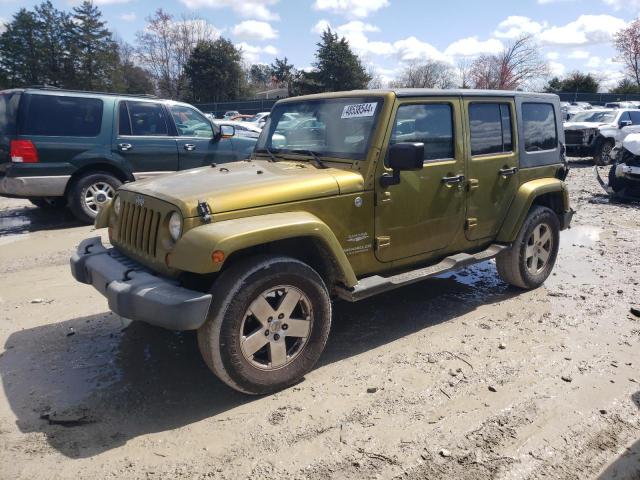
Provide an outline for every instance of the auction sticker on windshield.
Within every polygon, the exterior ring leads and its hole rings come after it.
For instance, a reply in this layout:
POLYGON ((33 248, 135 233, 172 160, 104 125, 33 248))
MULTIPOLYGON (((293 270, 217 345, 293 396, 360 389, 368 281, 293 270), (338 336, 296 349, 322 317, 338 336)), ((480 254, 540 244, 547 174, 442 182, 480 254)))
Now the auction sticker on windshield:
POLYGON ((346 105, 343 110, 341 118, 344 119, 366 117, 370 117, 374 115, 377 105, 376 101, 371 103, 365 103, 349 105, 346 105))

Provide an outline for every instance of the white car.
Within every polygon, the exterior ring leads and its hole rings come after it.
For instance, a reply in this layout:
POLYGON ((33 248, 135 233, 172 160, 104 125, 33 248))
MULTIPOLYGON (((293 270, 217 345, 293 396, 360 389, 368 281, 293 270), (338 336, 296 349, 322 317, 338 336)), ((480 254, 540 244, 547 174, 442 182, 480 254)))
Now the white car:
POLYGON ((235 131, 235 135, 240 137, 257 138, 259 137, 262 130, 259 126, 255 125, 250 122, 243 122, 227 120, 214 120, 215 124, 219 126, 230 126, 234 127, 235 131))
POLYGON ((259 112, 250 119, 246 121, 250 123, 257 125, 261 128, 265 126, 264 125, 270 114, 270 112, 259 112))
POLYGON ((610 154, 616 143, 620 142, 628 135, 632 133, 640 133, 640 109, 593 109, 575 113, 569 121, 564 123, 565 138, 568 155, 578 157, 593 157, 596 165, 605 165, 611 162, 610 154))

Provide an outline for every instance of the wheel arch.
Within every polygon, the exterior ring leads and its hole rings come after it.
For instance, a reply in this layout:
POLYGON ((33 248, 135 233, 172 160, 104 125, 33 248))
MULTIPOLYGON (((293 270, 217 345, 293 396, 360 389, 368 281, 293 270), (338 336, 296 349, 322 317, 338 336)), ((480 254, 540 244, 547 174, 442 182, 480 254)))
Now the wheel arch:
POLYGON ((99 173, 106 173, 111 174, 123 183, 131 181, 135 181, 131 173, 109 161, 104 160, 102 161, 97 161, 83 166, 74 171, 65 189, 65 198, 78 179, 88 174, 99 173))

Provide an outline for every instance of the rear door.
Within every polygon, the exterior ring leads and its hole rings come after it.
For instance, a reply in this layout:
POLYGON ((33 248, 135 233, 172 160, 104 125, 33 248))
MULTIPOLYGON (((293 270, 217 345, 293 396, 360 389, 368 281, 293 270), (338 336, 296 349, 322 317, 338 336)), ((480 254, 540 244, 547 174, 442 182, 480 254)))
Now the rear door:
POLYGON ((17 126, 17 117, 18 107, 21 96, 21 91, 6 91, 0 93, 0 176, 3 175, 6 168, 10 163, 10 141, 15 138, 17 126))
POLYGON ((476 240, 494 236, 500 227, 518 187, 518 157, 515 130, 515 101, 506 97, 498 100, 482 98, 466 98, 464 104, 469 126, 467 139, 468 145, 467 151, 469 156, 468 165, 469 177, 468 181, 467 216, 465 224, 465 234, 468 240, 476 240))
POLYGON ((157 102, 153 102, 134 100, 120 100, 118 106, 117 130, 114 141, 113 150, 125 159, 134 176, 138 178, 166 172, 179 170, 179 161, 177 143, 176 139, 171 130, 168 115, 163 105, 157 102))
POLYGON ((620 130, 619 140, 623 140, 628 135, 634 133, 640 133, 640 110, 632 110, 627 112, 624 112, 619 121, 620 122, 625 121, 630 121, 631 125, 623 127, 620 130))
POLYGON ((230 139, 224 138, 215 138, 214 130, 210 121, 202 114, 194 108, 183 105, 169 105, 168 107, 178 135, 177 144, 179 159, 179 169, 181 170, 210 165, 214 163, 225 163, 236 159, 230 139))

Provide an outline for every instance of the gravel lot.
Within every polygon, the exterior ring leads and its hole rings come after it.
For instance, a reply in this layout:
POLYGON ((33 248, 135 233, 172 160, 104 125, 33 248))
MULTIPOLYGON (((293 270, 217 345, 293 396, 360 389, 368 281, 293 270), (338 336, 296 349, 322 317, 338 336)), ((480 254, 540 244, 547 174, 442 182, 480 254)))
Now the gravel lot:
POLYGON ((251 398, 229 390, 209 373, 198 353, 194 334, 163 331, 135 323, 128 325, 107 310, 106 301, 91 288, 73 282, 67 260, 81 239, 100 233, 78 225, 69 216, 39 211, 23 201, 0 199, 0 477, 16 479, 51 478, 212 478, 363 479, 374 478, 443 479, 640 479, 640 318, 630 313, 631 306, 640 306, 640 204, 611 204, 595 181, 589 162, 573 162, 569 181, 573 206, 577 210, 572 229, 563 233, 556 271, 543 288, 525 293, 507 287, 498 278, 491 262, 355 304, 336 302, 333 331, 321 363, 298 386, 268 397, 251 398))

